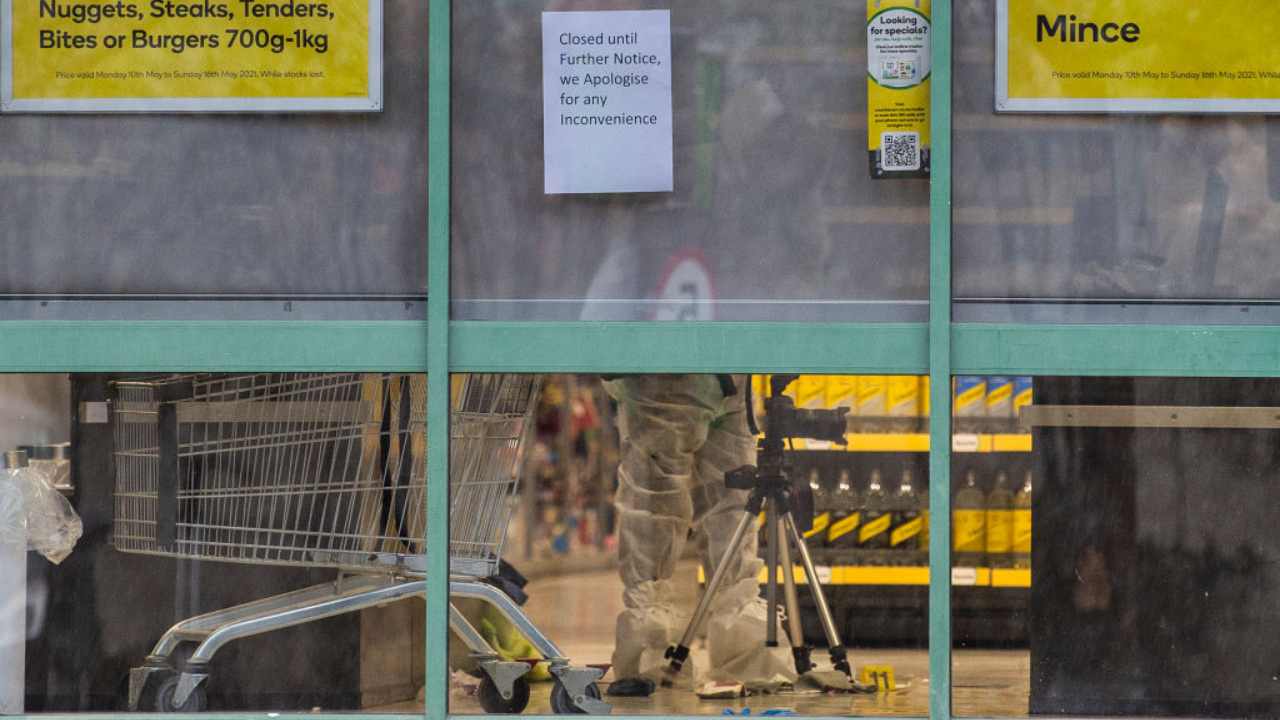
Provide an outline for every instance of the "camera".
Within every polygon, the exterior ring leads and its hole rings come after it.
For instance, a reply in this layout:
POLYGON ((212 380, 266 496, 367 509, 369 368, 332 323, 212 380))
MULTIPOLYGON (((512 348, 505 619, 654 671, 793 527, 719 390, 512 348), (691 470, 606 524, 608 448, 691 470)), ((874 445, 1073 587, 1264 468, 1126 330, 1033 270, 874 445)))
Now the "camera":
MULTIPOLYGON (((841 445, 846 444, 847 416, 848 410, 844 408, 818 410, 797 408, 792 398, 782 393, 799 375, 772 375, 770 379, 770 394, 764 401, 766 417, 765 432, 759 443, 758 465, 741 467, 725 473, 725 483, 728 488, 747 490, 770 484, 789 485, 790 464, 784 453, 787 439, 801 438, 825 441, 841 445)), ((811 518, 811 499, 807 497, 809 489, 806 485, 796 488, 802 496, 800 503, 807 511, 798 513, 798 517, 811 518)), ((753 416, 750 420, 751 432, 758 432, 753 416)))
POLYGON ((796 437, 827 441, 845 445, 847 424, 846 417, 848 411, 842 408, 823 410, 796 409, 793 399, 784 395, 778 395, 766 400, 765 404, 766 410, 767 432, 783 437, 792 438, 796 437))
POLYGON ((783 394, 786 388, 797 379, 798 375, 773 375, 770 380, 770 396, 764 400, 768 435, 780 438, 805 438, 830 442, 842 445, 846 443, 847 420, 848 410, 843 408, 816 410, 796 408, 792 398, 783 394))

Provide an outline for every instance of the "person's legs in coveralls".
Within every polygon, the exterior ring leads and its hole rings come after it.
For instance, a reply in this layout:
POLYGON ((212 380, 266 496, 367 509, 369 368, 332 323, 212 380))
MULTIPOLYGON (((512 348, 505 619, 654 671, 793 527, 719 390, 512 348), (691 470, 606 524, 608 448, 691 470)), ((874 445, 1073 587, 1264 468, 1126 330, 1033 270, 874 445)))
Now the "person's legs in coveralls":
MULTIPOLYGON (((613 665, 615 678, 659 677, 665 664, 664 651, 678 640, 689 618, 675 611, 672 579, 691 527, 695 529, 704 565, 710 571, 723 557, 733 529, 741 517, 748 492, 724 487, 724 472, 755 462, 755 441, 747 427, 744 378, 736 378, 737 392, 728 396, 714 375, 629 376, 606 383, 607 392, 617 401, 622 450, 618 474, 617 506, 620 574, 624 585, 624 609, 618 617, 613 665)), ((728 568, 729 572, 708 614, 709 664, 704 677, 752 684, 795 680, 788 648, 764 646, 768 617, 759 593, 758 576, 762 564, 756 555, 756 537, 754 531, 728 568)), ((692 676, 694 668, 686 664, 686 674, 692 676)))

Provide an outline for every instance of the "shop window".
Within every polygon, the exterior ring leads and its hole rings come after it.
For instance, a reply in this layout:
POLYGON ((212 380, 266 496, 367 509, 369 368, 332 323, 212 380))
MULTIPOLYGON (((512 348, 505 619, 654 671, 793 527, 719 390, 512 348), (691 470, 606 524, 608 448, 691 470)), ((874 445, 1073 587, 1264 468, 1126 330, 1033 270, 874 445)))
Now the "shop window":
POLYGON ((0 441, 6 451, 0 495, 0 566, 6 598, 0 610, 0 703, 6 713, 140 711, 411 711, 419 707, 424 669, 425 377, 420 375, 267 373, 250 375, 0 375, 0 441))
MULTIPOLYGON (((954 76, 954 319, 967 322, 1149 322, 1175 324, 1276 324, 1277 286, 1274 269, 1280 261, 1272 241, 1280 225, 1276 202, 1278 169, 1275 119, 1262 114, 1192 115, 1164 112, 1017 114, 996 112, 996 0, 979 0, 956 5, 954 76)), ((1148 49, 1174 42, 1170 36, 1150 26, 1141 39, 1148 49)), ((1187 80, 1180 91, 1189 97, 1206 92, 1210 81, 1187 80)), ((1243 68, 1258 60, 1239 53, 1225 63, 1243 68)), ((1184 65, 1196 65, 1199 51, 1188 48, 1184 65)), ((1244 88, 1251 71, 1226 88, 1244 88)), ((1215 104, 1207 96, 1198 113, 1215 104)))
MULTIPOLYGON (((789 376, 643 375, 608 377, 578 375, 455 375, 455 411, 451 450, 451 587, 450 712, 463 714, 520 710, 538 714, 568 709, 634 715, 759 713, 782 707, 803 715, 925 715, 928 711, 928 624, 927 383, 918 376, 789 376), (797 612, 774 624, 778 647, 768 648, 768 564, 776 555, 778 567, 792 566, 797 612), (779 489, 791 505, 798 543, 773 543, 767 513, 747 503, 754 487, 779 489), (835 663, 812 583, 816 582, 832 619, 831 629, 847 653, 851 674, 867 692, 853 694, 835 663), (489 586, 462 580, 458 571, 478 560, 487 562, 500 578, 489 586), (721 579, 699 628, 688 629, 724 557, 721 579), (798 675, 788 637, 803 638, 813 670, 798 675), (744 542, 728 552, 740 522, 744 542), (664 654, 670 645, 681 662, 677 669, 664 654), (768 471, 780 461, 787 469, 782 479, 768 471), (801 543, 811 560, 813 575, 805 572, 801 543), (748 407, 759 421, 755 433, 747 421, 748 407)), ((779 571, 775 593, 779 607, 788 603, 785 576, 779 571)))
MULTIPOLYGON (((0 117, 0 236, 7 251, 0 279, 0 320, 412 320, 425 318, 427 206, 428 3, 388 0, 383 6, 381 73, 383 103, 381 112, 185 114, 5 114, 0 117)), ((223 51, 218 62, 238 63, 252 54, 223 51)), ((222 21, 206 20, 220 42, 222 21)))
POLYGON ((928 182, 922 179, 873 180, 867 157, 866 6, 830 0, 792 4, 707 0, 680 3, 518 2, 471 0, 453 3, 452 316, 463 320, 622 320, 925 321, 928 295, 928 182), (672 191, 615 192, 605 183, 589 194, 548 194, 544 129, 543 20, 545 12, 669 10, 671 148, 659 143, 636 147, 634 163, 672 161, 672 191))
POLYGON ((1032 715, 1216 717, 1271 716, 1277 714, 1274 579, 1277 551, 1268 529, 1276 524, 1276 414, 1280 385, 1273 380, 1036 377, 1033 403, 1020 408, 1018 424, 1030 436, 1019 452, 986 464, 955 454, 953 618, 954 707, 958 715, 1004 718, 1032 715), (962 547, 969 527, 986 534, 984 542, 962 547), (963 568, 990 567, 989 575, 963 568))

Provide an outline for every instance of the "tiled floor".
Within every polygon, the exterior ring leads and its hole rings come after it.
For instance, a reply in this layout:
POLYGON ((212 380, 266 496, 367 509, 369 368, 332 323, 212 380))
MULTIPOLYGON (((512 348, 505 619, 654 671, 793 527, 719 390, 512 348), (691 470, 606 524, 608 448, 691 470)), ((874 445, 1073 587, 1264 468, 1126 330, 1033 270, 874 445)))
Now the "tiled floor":
MULTIPOLYGON (((927 715, 929 686, 927 655, 923 650, 861 649, 852 652, 855 665, 870 663, 893 665, 899 690, 881 695, 839 695, 790 693, 737 700, 701 700, 688 690, 661 690, 649 699, 608 698, 617 714, 721 714, 727 708, 751 707, 753 715, 770 708, 788 708, 800 714, 843 715, 927 715)), ((527 612, 576 664, 607 663, 612 652, 614 619, 620 607, 620 584, 614 572, 594 572, 551 577, 530 583, 527 612)), ((954 701, 957 714, 1012 717, 1026 715, 1029 686, 1029 659, 1026 650, 1006 651, 956 651, 954 658, 954 701)), ((482 712, 467 683, 455 682, 450 700, 452 713, 477 713, 482 712)), ((535 684, 527 713, 549 713, 550 683, 535 684)), ((693 566, 682 567, 677 577, 689 578, 685 596, 693 604, 693 566)))

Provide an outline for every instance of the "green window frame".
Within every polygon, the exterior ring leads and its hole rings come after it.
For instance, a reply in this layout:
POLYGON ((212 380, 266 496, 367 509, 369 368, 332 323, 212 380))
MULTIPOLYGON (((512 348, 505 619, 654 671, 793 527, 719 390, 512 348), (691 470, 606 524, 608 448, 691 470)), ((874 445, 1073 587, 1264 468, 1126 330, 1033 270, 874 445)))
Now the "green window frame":
MULTIPOLYGON (((952 0, 935 0, 932 90, 933 177, 930 194, 930 318, 927 324, 732 323, 454 322, 449 319, 450 239, 450 76, 452 0, 430 0, 428 303, 426 322, 0 322, 0 372, 291 371, 387 371, 428 373, 428 556, 427 637, 446 638, 448 583, 448 377, 453 372, 792 372, 834 374, 930 374, 931 383, 930 503, 936 509, 930 541, 929 650, 931 720, 951 720, 950 433, 950 377, 954 374, 1227 377, 1280 377, 1280 326, 1029 325, 953 323, 951 308, 951 184, 952 0)), ((447 644, 427 642, 425 712, 380 717, 447 720, 447 644)), ((309 713, 270 713, 273 718, 305 718, 309 713)), ((348 714, 328 716, 343 719, 367 716, 348 714)))

